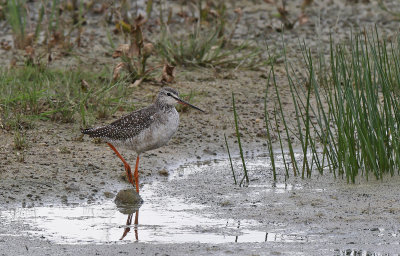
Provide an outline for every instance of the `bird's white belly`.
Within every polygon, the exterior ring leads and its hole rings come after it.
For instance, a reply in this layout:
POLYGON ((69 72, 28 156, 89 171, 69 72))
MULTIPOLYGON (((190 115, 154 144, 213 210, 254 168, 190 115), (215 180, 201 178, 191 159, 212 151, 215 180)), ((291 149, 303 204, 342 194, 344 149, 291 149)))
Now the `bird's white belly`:
POLYGON ((139 153, 147 151, 158 148, 165 145, 171 138, 178 129, 179 121, 179 115, 174 108, 173 113, 170 113, 165 119, 152 123, 149 128, 144 130, 131 140, 130 147, 132 149, 139 153))

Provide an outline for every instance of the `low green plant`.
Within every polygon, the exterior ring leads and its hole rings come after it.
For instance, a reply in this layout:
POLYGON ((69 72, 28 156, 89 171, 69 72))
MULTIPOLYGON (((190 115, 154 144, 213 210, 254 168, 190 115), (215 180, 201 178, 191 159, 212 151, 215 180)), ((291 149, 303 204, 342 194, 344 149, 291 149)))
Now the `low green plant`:
POLYGON ((26 136, 24 132, 22 132, 18 129, 16 129, 14 133, 14 149, 18 150, 22 150, 27 147, 26 136))
POLYGON ((28 10, 26 0, 7 0, 6 5, 6 18, 8 22, 11 27, 13 33, 14 47, 18 49, 25 49, 25 47, 34 45, 38 38, 40 33, 45 12, 44 4, 40 5, 38 16, 35 22, 37 23, 33 26, 29 26, 29 22, 30 18, 28 10), (29 29, 34 26, 34 29, 29 29))
POLYGON ((264 63, 260 58, 260 49, 245 42, 238 45, 230 44, 226 44, 226 40, 222 37, 219 36, 221 30, 217 29, 207 29, 203 30, 197 25, 189 34, 177 37, 172 35, 165 25, 162 29, 161 35, 156 45, 157 51, 166 61, 173 65, 208 67, 228 67, 235 68, 240 66, 251 68, 264 63))
POLYGON ((27 13, 23 1, 9 0, 7 3, 7 20, 11 27, 14 34, 14 44, 18 49, 19 47, 25 44, 23 42, 25 41, 26 33, 27 13))
POLYGON ((114 69, 113 79, 116 80, 118 79, 122 70, 126 71, 131 81, 137 86, 145 79, 149 78, 150 74, 156 70, 162 67, 164 65, 159 65, 155 67, 148 67, 147 62, 150 57, 153 53, 154 47, 152 43, 145 43, 144 34, 143 36, 142 28, 146 21, 146 20, 143 16, 139 15, 131 24, 125 24, 126 29, 130 31, 130 44, 123 44, 118 47, 113 54, 113 58, 117 58, 120 57, 122 62, 117 64, 114 69))
POLYGON ((12 70, 0 69, 0 106, 2 109, 1 118, 4 128, 9 129, 23 125, 28 120, 42 119, 43 120, 52 120, 64 122, 73 122, 78 121, 84 126, 93 121, 96 116, 97 111, 101 106, 111 113, 116 111, 119 106, 130 108, 122 99, 126 90, 126 81, 122 80, 116 83, 112 82, 111 78, 107 78, 109 71, 105 70, 98 73, 76 69, 67 70, 49 69, 50 68, 43 69, 37 66, 23 66, 12 70), (85 87, 82 83, 83 79, 86 83, 85 87))

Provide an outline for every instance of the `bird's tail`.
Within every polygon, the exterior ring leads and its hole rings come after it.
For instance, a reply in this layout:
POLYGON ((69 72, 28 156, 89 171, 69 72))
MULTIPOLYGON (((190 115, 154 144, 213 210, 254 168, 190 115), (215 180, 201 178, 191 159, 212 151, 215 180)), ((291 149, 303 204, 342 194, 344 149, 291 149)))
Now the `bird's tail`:
POLYGON ((95 131, 99 128, 90 128, 86 129, 82 129, 81 132, 84 134, 86 134, 90 136, 91 137, 98 137, 96 136, 97 132, 95 131))
POLYGON ((101 126, 103 127, 99 127, 86 129, 81 130, 82 133, 85 134, 86 134, 93 138, 104 138, 109 136, 110 128, 109 126, 101 126))

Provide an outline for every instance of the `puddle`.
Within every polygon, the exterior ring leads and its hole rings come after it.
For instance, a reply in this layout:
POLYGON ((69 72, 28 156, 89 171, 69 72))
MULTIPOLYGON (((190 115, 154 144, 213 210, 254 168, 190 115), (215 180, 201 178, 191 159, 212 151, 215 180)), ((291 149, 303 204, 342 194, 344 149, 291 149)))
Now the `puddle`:
POLYGON ((157 183, 144 186, 142 196, 148 199, 137 212, 127 215, 119 212, 112 200, 98 205, 88 205, 74 206, 21 208, 14 210, 0 212, 0 219, 3 224, 18 224, 24 227, 22 233, 44 238, 57 243, 64 244, 109 243, 132 241, 166 243, 198 242, 203 243, 252 242, 279 241, 291 242, 309 240, 305 235, 286 235, 254 230, 258 222, 248 220, 220 219, 215 219, 196 214, 196 211, 206 206, 191 204, 186 204, 182 199, 158 197, 151 191, 151 187, 157 187, 157 183))
MULTIPOLYGON (((258 230, 259 223, 251 220, 219 219, 199 214, 200 210, 207 206, 196 204, 188 204, 183 199, 163 196, 157 194, 156 190, 168 184, 157 182, 143 186, 141 196, 146 200, 138 211, 128 215, 119 212, 114 202, 110 200, 98 205, 83 205, 48 207, 19 208, 14 210, 0 211, 0 221, 6 225, 22 227, 21 233, 47 239, 56 243, 64 244, 107 243, 122 243, 135 241, 149 243, 180 243, 189 242, 212 243, 222 243, 235 242, 239 243, 250 242, 311 242, 315 237, 300 233, 294 234, 286 234, 280 226, 273 230, 258 230)), ((226 165, 227 161, 209 161, 209 162, 183 166, 179 168, 171 175, 169 179, 183 179, 196 172, 202 172, 204 168, 220 168, 226 165)), ((267 192, 279 193, 303 188, 299 185, 277 184, 251 185, 255 187, 260 186, 267 192)), ((262 159, 258 164, 265 164, 262 159)))
MULTIPOLYGON (((0 221, 4 227, 8 227, 9 232, 0 236, 26 235, 45 239, 58 244, 101 244, 138 242, 145 243, 208 243, 212 244, 227 243, 263 243, 267 242, 288 243, 303 243, 309 245, 325 243, 332 240, 333 234, 326 235, 324 230, 317 227, 309 227, 308 223, 289 226, 285 223, 277 221, 264 230, 265 224, 254 220, 229 218, 225 219, 205 214, 209 210, 206 205, 188 203, 185 199, 172 197, 160 192, 170 184, 183 184, 178 179, 197 179, 197 172, 202 173, 220 170, 230 172, 228 161, 208 161, 210 162, 181 166, 168 178, 174 180, 169 183, 161 182, 155 182, 143 185, 141 196, 146 200, 138 211, 126 214, 120 212, 112 199, 96 205, 80 204, 82 205, 45 207, 19 208, 14 210, 0 211, 0 221), (193 173, 196 177, 188 176, 193 173)), ((319 193, 325 191, 326 187, 310 188, 295 180, 292 184, 288 183, 271 183, 272 178, 267 177, 264 183, 260 180, 251 183, 246 190, 252 207, 265 201, 256 201, 260 198, 274 198, 270 195, 281 196, 288 192, 298 195, 300 191, 305 190, 319 193)), ((368 235, 373 239, 381 238, 380 234, 385 235, 384 244, 390 244, 397 236, 397 232, 390 233, 390 237, 383 233, 387 229, 382 229, 377 225, 370 230, 368 235)), ((258 158, 248 164, 260 172, 252 171, 252 177, 265 175, 265 166, 266 158, 258 158)), ((381 255, 373 254, 369 251, 342 251, 336 250, 336 255, 381 255)), ((336 241, 342 241, 348 238, 347 234, 335 233, 339 237, 336 241)), ((274 207, 280 207, 281 201, 270 203, 274 207)), ((231 193, 241 193, 240 189, 231 193)), ((308 202, 304 201, 303 205, 307 206, 308 202)), ((221 182, 225 181, 222 175, 221 182)))
MULTIPOLYGON (((44 207, 20 208, 14 210, 0 211, 0 221, 5 225, 16 226, 22 229, 20 233, 46 239, 59 244, 120 243, 135 241, 149 243, 179 243, 190 242, 211 243, 215 244, 233 242, 241 243, 256 242, 310 242, 315 240, 316 236, 308 235, 302 232, 286 234, 284 230, 278 226, 273 230, 259 230, 259 223, 251 220, 218 219, 198 213, 207 206, 196 204, 188 204, 182 199, 158 195, 155 189, 168 185, 160 182, 143 185, 141 196, 146 200, 139 210, 128 215, 119 212, 113 200, 106 201, 102 204, 92 205, 83 205, 44 207)), ((184 179, 197 172, 202 172, 206 168, 224 168, 228 162, 221 160, 213 160, 211 161, 180 166, 168 179, 184 179)), ((301 184, 251 184, 250 187, 259 188, 268 193, 282 193, 289 191, 302 189, 301 184)), ((260 158, 248 164, 253 168, 260 166, 265 166, 266 159, 260 158)), ((11 233, 0 236, 16 235, 11 233)))

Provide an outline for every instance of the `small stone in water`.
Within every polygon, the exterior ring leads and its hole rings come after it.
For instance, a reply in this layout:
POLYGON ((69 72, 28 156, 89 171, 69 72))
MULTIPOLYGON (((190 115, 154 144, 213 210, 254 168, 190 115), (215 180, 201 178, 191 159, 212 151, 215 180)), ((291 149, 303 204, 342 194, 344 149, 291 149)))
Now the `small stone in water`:
POLYGON ((132 213, 140 208, 140 207, 143 202, 143 200, 137 192, 133 189, 125 189, 127 190, 123 190, 119 191, 115 199, 115 203, 120 211, 121 213, 128 214, 132 213))

